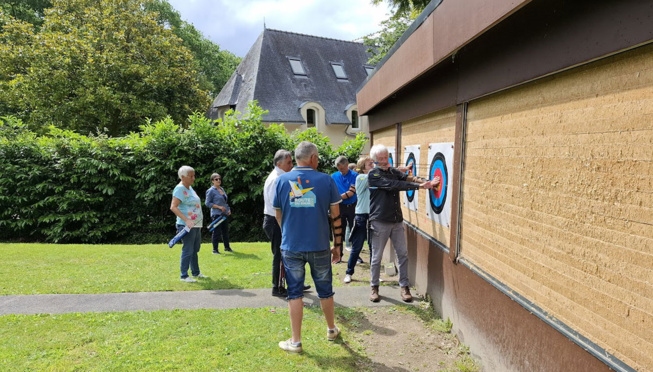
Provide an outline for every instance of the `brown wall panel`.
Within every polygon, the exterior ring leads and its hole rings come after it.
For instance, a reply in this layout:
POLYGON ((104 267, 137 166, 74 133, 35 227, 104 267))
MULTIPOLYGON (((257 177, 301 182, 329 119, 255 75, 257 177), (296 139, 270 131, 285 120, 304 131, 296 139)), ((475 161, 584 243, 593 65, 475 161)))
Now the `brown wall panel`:
POLYGON ((653 370, 653 209, 653 59, 653 44, 469 103, 468 107, 461 235, 461 256, 542 309, 635 369, 653 370))
POLYGON ((435 309, 446 319, 453 321, 453 330, 463 342, 471 348, 475 358, 479 359, 485 371, 500 371, 504 372, 517 371, 542 372, 558 371, 595 372, 609 371, 608 366, 577 345, 571 342, 562 334, 538 318, 522 306, 491 285, 488 281, 462 264, 455 265, 443 251, 435 246, 411 228, 407 228, 407 238, 409 249, 409 262, 411 275, 421 293, 427 293, 432 298, 435 309))

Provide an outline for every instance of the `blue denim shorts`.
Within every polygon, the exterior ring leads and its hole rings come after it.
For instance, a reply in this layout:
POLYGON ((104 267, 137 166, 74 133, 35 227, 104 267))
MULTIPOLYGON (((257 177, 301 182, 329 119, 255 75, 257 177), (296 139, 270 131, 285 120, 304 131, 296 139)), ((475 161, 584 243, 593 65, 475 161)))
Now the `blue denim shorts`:
POLYGON ((331 252, 327 249, 322 251, 312 252, 298 252, 282 250, 283 263, 284 263, 288 296, 289 300, 304 297, 303 292, 303 288, 305 280, 305 266, 307 262, 310 267, 311 273, 319 299, 327 299, 334 295, 332 284, 331 252))

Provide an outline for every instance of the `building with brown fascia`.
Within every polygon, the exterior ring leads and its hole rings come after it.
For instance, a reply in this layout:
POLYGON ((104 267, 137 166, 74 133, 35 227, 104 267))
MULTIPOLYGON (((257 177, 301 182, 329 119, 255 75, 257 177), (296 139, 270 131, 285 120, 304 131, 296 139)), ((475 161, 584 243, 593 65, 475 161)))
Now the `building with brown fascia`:
POLYGON ((446 181, 440 191, 418 191, 415 204, 404 206, 411 269, 410 276, 419 291, 430 295, 438 312, 453 322, 455 331, 489 371, 653 371, 653 1, 523 0, 434 0, 357 93, 359 114, 368 116, 373 144, 383 144, 394 149, 395 159, 415 163, 418 176, 442 175, 446 181))
POLYGON ((209 118, 220 119, 230 108, 244 114, 250 101, 256 100, 261 107, 269 112, 262 117, 263 123, 282 123, 287 131, 304 130, 313 127, 330 138, 332 144, 341 145, 344 140, 354 138, 359 132, 368 133, 367 118, 359 117, 356 102, 356 91, 375 67, 366 64, 369 57, 366 46, 361 43, 319 37, 269 29, 265 29, 261 34, 214 101, 209 112, 209 118))

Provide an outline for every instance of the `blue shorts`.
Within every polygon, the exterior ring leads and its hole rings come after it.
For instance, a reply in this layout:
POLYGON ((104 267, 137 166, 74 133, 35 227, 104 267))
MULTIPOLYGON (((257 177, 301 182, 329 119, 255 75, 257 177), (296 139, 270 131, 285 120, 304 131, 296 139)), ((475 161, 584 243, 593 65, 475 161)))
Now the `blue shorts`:
POLYGON ((328 248, 327 250, 312 252, 299 252, 282 250, 283 263, 284 263, 288 296, 286 297, 290 300, 304 297, 303 292, 305 277, 305 266, 307 262, 310 267, 312 276, 319 299, 327 299, 333 296, 332 279, 331 252, 328 248))

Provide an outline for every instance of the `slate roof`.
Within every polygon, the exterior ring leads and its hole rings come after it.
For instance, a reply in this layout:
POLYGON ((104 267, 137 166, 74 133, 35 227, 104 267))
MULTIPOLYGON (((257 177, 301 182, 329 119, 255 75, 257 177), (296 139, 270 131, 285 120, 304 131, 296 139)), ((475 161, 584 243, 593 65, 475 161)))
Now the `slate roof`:
POLYGON ((234 73, 213 102, 211 112, 215 113, 218 107, 235 105, 238 112, 245 113, 248 101, 257 100, 262 108, 270 112, 262 118, 266 122, 291 123, 304 123, 299 109, 304 103, 312 101, 319 103, 325 110, 327 124, 351 124, 345 113, 349 106, 356 103, 356 92, 368 76, 364 68, 368 59, 367 47, 360 43, 325 38, 269 29, 265 29, 256 41, 234 73), (301 59, 307 76, 295 76, 290 65, 288 57, 301 59), (348 77, 345 81, 336 77, 330 62, 341 63, 348 77))

